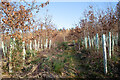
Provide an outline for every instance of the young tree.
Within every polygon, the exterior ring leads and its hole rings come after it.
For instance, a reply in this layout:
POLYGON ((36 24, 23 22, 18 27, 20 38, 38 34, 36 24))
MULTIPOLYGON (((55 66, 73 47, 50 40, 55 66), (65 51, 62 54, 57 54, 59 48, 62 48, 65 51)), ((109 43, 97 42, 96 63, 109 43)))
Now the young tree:
MULTIPOLYGON (((37 6, 33 0, 33 2, 29 4, 24 0, 23 0, 25 4, 24 5, 20 2, 10 2, 10 0, 1 0, 0 7, 1 7, 2 17, 1 16, 2 21, 2 25, 0 27, 4 32, 8 32, 7 33, 11 38, 15 38, 15 33, 16 31, 20 32, 21 37, 23 42, 23 63, 25 60, 25 39, 23 34, 27 32, 28 31, 30 31, 31 26, 33 26, 32 24, 34 23, 34 19, 32 18, 33 12, 33 10, 36 10, 36 13, 38 13, 40 8, 42 7, 42 8, 50 3, 49 2, 48 0, 46 3, 38 4, 37 6)), ((14 41, 11 41, 11 50, 9 56, 10 63, 11 65, 11 61, 12 55, 13 46, 12 42, 14 41)), ((11 67, 10 69, 12 69, 11 67)), ((10 71, 11 73, 11 70, 10 71)))
POLYGON ((118 44, 120 47, 120 0, 117 5, 117 9, 118 21, 118 28, 119 30, 118 33, 119 31, 118 35, 119 33, 118 37, 119 35, 118 40, 118 44))

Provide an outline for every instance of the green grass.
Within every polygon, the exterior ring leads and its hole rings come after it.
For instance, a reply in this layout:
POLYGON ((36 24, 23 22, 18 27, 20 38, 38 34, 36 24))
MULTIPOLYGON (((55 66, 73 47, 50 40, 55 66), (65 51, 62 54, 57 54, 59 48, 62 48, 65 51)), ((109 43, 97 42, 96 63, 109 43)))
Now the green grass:
MULTIPOLYGON (((28 50, 26 52, 26 61, 30 59, 31 54, 33 54, 32 58, 33 57, 34 57, 30 63, 25 65, 27 66, 31 65, 30 67, 26 67, 24 70, 24 72, 28 72, 32 69, 32 65, 38 65, 39 69, 38 72, 42 71, 44 70, 45 72, 54 73, 58 75, 61 75, 64 71, 66 72, 65 76, 66 75, 70 77, 70 76, 74 75, 74 78, 86 77, 87 78, 99 78, 112 77, 119 76, 119 64, 120 66, 119 59, 120 59, 116 52, 115 55, 113 55, 111 59, 108 59, 108 74, 106 75, 104 74, 103 59, 102 48, 100 48, 97 52, 95 48, 87 48, 89 49, 82 48, 78 51, 76 48, 79 46, 71 46, 73 47, 68 46, 68 42, 62 42, 61 44, 60 42, 57 48, 58 49, 53 52, 48 54, 47 53, 47 57, 43 57, 36 53, 36 52, 28 50), (56 53, 58 54, 54 54, 54 52, 56 53), (36 54, 36 56, 33 55, 36 54), (62 52, 61 50, 62 48, 62 52), (73 70, 74 68, 74 72, 73 70), (38 56, 40 57, 37 57, 38 56)), ((21 62, 19 65, 17 65, 15 71, 19 71, 18 67, 19 68, 21 66, 20 64, 22 64, 21 62)), ((19 59, 17 60, 17 58, 13 58, 17 61, 15 63, 18 64, 19 60, 19 59)), ((7 67, 3 67, 3 68, 7 70, 7 67)), ((14 55, 16 55, 15 53, 14 55)), ((21 57, 22 59, 22 56, 21 57)))

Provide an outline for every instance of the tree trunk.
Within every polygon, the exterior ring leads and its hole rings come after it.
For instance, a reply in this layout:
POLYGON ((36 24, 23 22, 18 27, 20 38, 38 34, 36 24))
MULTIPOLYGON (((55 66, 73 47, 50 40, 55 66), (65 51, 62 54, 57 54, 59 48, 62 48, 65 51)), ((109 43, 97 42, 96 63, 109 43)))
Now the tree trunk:
POLYGON ((120 0, 118 3, 118 30, 119 28, 118 33, 118 46, 120 46, 120 0))
POLYGON ((2 41, 2 47, 4 56, 5 58, 5 50, 4 41, 2 41))
POLYGON ((120 46, 120 20, 118 26, 119 27, 118 38, 118 46, 120 46))
POLYGON ((2 79, 2 44, 1 46, 2 42, 1 37, 0 35, 0 80, 2 79))

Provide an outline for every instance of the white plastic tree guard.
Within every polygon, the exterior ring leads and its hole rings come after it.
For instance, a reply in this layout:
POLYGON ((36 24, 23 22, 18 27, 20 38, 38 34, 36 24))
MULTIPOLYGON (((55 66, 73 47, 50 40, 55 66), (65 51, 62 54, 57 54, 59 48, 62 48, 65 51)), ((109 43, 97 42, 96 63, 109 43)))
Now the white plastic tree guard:
POLYGON ((42 38, 41 40, 41 49, 43 49, 42 38))
POLYGON ((35 45, 34 45, 36 52, 37 50, 37 43, 35 39, 34 42, 35 40, 35 45))
POLYGON ((84 38, 85 42, 84 40, 85 44, 85 48, 87 49, 87 37, 84 38))
POLYGON ((30 50, 32 50, 32 41, 30 39, 30 50))
POLYGON ((10 47, 9 60, 9 73, 12 73, 12 63, 11 65, 12 61, 12 55, 13 45, 13 41, 11 37, 10 47))
POLYGON ((49 40, 49 49, 51 49, 51 40, 49 40))
POLYGON ((99 37, 97 32, 96 37, 96 48, 99 49, 99 37))
POLYGON ((112 54, 114 54, 114 35, 112 35, 112 54))
POLYGON ((23 67, 25 64, 25 57, 26 53, 25 46, 25 42, 24 40, 22 44, 23 48, 23 67))
POLYGON ((88 40, 89 48, 91 48, 91 41, 89 36, 88 35, 88 40))
POLYGON ((46 39, 46 45, 45 46, 47 50, 48 47, 48 39, 46 39))
POLYGON ((94 46, 94 41, 95 40, 91 39, 91 44, 93 48, 94 46))
POLYGON ((37 48, 39 51, 40 43, 38 39, 38 41, 38 48, 37 48))
POLYGON ((109 32, 109 56, 111 59, 111 32, 109 32))
POLYGON ((103 61, 104 67, 104 73, 107 74, 107 56, 106 49, 106 45, 105 34, 102 35, 102 41, 103 49, 103 53, 104 63, 103 61))

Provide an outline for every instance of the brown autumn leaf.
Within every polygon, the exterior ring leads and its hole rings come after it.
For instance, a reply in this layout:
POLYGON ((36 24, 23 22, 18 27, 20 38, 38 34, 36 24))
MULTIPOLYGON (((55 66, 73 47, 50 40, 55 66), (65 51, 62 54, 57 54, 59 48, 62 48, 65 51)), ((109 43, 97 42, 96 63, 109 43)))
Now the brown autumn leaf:
POLYGON ((29 3, 28 6, 31 6, 29 3))
POLYGON ((41 4, 42 9, 44 6, 44 4, 41 4))
POLYGON ((43 24, 40 24, 41 27, 43 27, 43 24))
POLYGON ((30 17, 32 17, 32 13, 31 12, 30 17))

